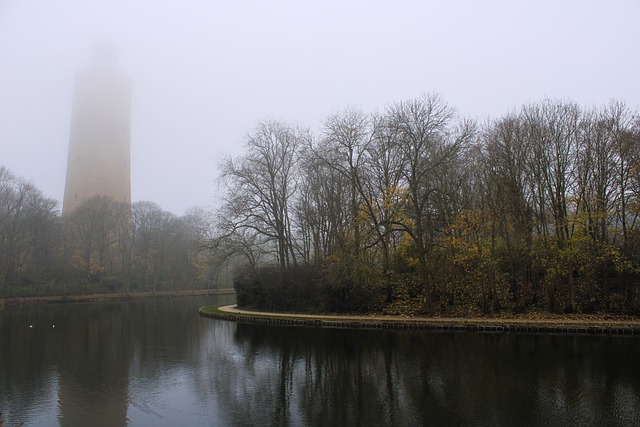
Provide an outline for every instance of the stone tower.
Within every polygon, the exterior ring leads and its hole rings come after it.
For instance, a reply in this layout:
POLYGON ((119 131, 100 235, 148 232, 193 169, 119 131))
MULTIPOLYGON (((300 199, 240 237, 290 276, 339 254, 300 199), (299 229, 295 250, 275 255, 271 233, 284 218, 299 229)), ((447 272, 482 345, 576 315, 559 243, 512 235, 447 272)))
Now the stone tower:
POLYGON ((96 196, 107 196, 118 202, 131 203, 130 164, 131 85, 129 78, 116 70, 117 52, 115 47, 105 42, 93 45, 92 66, 76 75, 71 121, 66 180, 63 207, 63 215, 71 213, 86 200, 96 196))

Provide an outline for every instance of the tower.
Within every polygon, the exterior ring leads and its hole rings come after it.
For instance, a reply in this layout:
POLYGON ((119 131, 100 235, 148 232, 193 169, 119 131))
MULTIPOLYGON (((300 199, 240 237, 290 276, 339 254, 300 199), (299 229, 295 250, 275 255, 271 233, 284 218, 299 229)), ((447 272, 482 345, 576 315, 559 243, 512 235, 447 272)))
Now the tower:
POLYGON ((63 207, 63 215, 72 213, 85 201, 95 196, 107 196, 118 202, 131 203, 130 166, 131 84, 129 78, 116 70, 117 50, 113 45, 103 42, 93 45, 92 66, 76 75, 71 119, 67 170, 63 207))

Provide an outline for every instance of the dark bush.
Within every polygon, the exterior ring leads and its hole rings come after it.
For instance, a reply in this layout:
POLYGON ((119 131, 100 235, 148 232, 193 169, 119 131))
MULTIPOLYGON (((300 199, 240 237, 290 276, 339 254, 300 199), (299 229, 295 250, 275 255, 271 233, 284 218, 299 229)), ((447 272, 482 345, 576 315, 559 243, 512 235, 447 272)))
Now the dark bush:
POLYGON ((378 277, 371 266, 353 259, 348 262, 344 260, 328 262, 322 266, 310 265, 298 266, 283 270, 273 267, 265 267, 257 269, 244 269, 237 272, 234 278, 234 286, 239 306, 245 308, 291 312, 365 312, 380 309, 385 297, 384 287, 380 285, 378 277))
POLYGON ((282 270, 276 267, 264 267, 256 269, 243 269, 237 272, 234 278, 234 286, 237 296, 237 304, 241 307, 265 310, 288 311, 321 311, 324 307, 324 302, 317 286, 318 270, 313 266, 305 265, 282 270))

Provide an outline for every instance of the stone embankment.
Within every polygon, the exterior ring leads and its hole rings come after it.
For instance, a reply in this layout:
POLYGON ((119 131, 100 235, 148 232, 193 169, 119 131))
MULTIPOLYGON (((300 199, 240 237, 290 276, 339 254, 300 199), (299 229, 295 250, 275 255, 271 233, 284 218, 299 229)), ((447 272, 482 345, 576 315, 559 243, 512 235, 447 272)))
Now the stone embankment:
POLYGON ((489 319, 446 319, 382 317, 370 316, 329 316, 270 313, 240 310, 232 306, 223 306, 213 310, 200 308, 200 316, 236 322, 269 325, 299 326, 330 328, 405 330, 451 331, 458 332, 549 334, 606 335, 640 337, 640 323, 634 322, 628 326, 619 325, 620 322, 603 322, 599 324, 580 321, 569 324, 563 324, 555 320, 533 321, 529 320, 489 319))

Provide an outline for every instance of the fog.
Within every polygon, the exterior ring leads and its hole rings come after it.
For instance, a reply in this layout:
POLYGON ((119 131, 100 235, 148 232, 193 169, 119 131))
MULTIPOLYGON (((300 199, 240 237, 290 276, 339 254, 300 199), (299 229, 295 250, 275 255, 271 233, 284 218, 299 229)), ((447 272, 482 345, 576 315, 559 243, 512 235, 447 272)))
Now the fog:
POLYGON ((239 1, 235 2, 123 0, 102 1, 80 0, 0 0, 0 164, 35 183, 47 196, 62 202, 65 178, 74 75, 89 66, 92 42, 107 40, 119 46, 119 70, 131 77, 133 86, 132 145, 132 201, 149 200, 178 215, 193 206, 217 207, 217 163, 222 156, 240 154, 244 136, 260 121, 271 117, 319 130, 325 117, 346 106, 357 106, 367 112, 384 109, 388 104, 436 91, 463 115, 482 121, 544 97, 570 99, 585 107, 603 105, 613 98, 627 102, 633 108, 640 107, 639 61, 640 5, 639 1, 455 1, 451 2, 405 1, 239 1))

